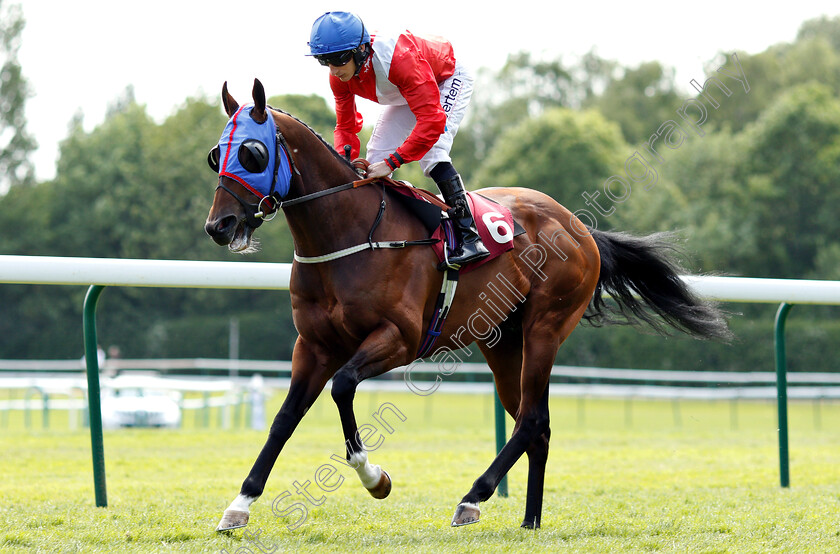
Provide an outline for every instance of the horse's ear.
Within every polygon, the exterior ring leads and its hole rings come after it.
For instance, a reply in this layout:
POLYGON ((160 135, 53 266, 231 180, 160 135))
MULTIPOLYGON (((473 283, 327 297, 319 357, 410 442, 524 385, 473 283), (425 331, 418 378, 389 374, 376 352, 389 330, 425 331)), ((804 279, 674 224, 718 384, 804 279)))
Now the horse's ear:
POLYGON ((229 94, 227 86, 227 82, 224 82, 222 90, 222 99, 223 105, 228 117, 233 117, 237 110, 238 110, 239 106, 235 99, 229 94))
POLYGON ((255 78, 252 92, 252 96, 254 101, 254 107, 251 113, 251 117, 258 123, 262 123, 267 119, 266 110, 266 100, 264 88, 259 80, 255 78))

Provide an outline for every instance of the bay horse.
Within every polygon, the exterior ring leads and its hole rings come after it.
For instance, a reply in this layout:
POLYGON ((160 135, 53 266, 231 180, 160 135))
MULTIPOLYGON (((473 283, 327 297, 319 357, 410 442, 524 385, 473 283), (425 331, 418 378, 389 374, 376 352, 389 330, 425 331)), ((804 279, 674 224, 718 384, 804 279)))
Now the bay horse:
MULTIPOLYGON (((249 249, 253 231, 270 211, 283 210, 294 242, 295 255, 290 281, 292 316, 299 335, 293 351, 289 391, 269 430, 268 438, 235 499, 226 510, 216 530, 226 531, 247 525, 250 505, 263 493, 270 472, 285 443, 330 379, 331 395, 338 408, 348 461, 372 496, 384 499, 392 489, 389 473, 370 463, 358 430, 352 401, 360 382, 413 362, 433 313, 443 276, 432 248, 367 249, 319 263, 298 262, 371 242, 373 221, 377 237, 388 239, 428 239, 428 231, 403 203, 395 202, 382 185, 351 186, 360 179, 353 165, 303 122, 284 112, 267 107, 263 85, 255 79, 249 116, 257 125, 272 119, 278 133, 275 165, 283 162, 287 178, 278 194, 256 193, 237 179, 221 173, 204 229, 216 243, 238 252, 249 249)), ((524 188, 483 188, 480 194, 508 208, 525 232, 513 238, 513 249, 462 276, 444 328, 437 340, 435 354, 454 351, 476 342, 491 369, 501 402, 516 423, 509 441, 457 505, 451 524, 455 527, 479 521, 480 503, 489 500, 501 480, 524 453, 528 458, 527 494, 522 528, 538 528, 541 520, 545 471, 550 435, 548 397, 549 376, 559 347, 583 318, 594 324, 616 322, 649 324, 661 331, 664 324, 698 338, 725 339, 730 335, 724 316, 714 305, 696 297, 681 280, 668 243, 660 234, 643 237, 594 230, 582 224, 570 211, 545 194, 524 188), (488 302, 485 286, 504 281, 510 302, 488 302)), ((232 123, 240 107, 223 84, 222 103, 232 123)), ((254 164, 254 145, 238 149, 244 165, 254 164)))

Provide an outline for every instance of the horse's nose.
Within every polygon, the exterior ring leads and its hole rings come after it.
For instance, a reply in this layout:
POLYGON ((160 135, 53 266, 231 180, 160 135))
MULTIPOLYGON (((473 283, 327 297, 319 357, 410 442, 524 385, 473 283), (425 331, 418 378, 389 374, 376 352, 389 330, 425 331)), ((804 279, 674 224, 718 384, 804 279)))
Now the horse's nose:
POLYGON ((228 239, 228 243, 235 228, 237 220, 235 216, 231 215, 226 217, 215 220, 208 220, 205 225, 205 231, 209 236, 218 242, 219 239, 228 239))

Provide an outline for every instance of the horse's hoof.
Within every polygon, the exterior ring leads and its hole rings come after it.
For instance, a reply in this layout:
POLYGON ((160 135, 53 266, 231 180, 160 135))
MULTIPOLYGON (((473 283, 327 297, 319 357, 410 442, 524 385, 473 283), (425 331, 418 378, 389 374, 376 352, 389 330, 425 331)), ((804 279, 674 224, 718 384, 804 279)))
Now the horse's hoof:
POLYGON ((391 493, 392 483, 389 474, 385 470, 381 470, 381 474, 379 482, 373 488, 367 489, 372 496, 377 499, 384 499, 391 493))
POLYGON ((520 527, 526 529, 530 529, 535 530, 540 528, 540 522, 535 518, 532 520, 523 520, 523 522, 520 527))
POLYGON ((480 515, 480 510, 478 504, 468 503, 460 503, 457 507, 450 526, 462 526, 478 522, 480 515))
POLYGON ((249 513, 247 512, 235 510, 225 510, 223 517, 217 526, 216 531, 221 532, 228 531, 244 527, 247 525, 249 518, 249 513))

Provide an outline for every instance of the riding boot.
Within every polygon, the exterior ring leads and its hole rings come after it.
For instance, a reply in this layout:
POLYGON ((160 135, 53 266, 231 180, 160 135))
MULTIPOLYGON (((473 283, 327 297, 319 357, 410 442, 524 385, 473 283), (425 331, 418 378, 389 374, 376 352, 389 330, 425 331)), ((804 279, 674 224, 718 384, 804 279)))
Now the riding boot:
POLYGON ((469 207, 462 180, 459 174, 455 173, 454 177, 436 182, 444 198, 444 201, 452 208, 449 213, 455 229, 459 236, 459 245, 448 259, 450 265, 464 266, 469 263, 483 258, 489 255, 489 252, 482 242, 476 229, 474 219, 469 207))

